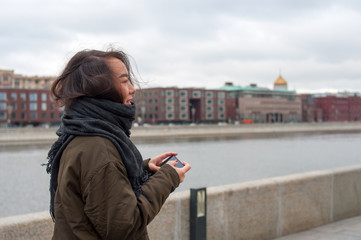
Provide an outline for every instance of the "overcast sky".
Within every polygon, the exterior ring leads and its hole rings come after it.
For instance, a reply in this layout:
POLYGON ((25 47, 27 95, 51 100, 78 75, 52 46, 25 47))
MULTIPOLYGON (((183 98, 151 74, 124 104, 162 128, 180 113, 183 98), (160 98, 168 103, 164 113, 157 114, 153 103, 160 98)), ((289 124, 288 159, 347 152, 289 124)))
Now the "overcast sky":
POLYGON ((105 50, 110 46, 116 47, 128 53, 136 64, 137 72, 144 83, 141 87, 168 86, 217 88, 230 81, 239 86, 245 86, 254 83, 262 87, 273 88, 273 84, 280 72, 287 82, 290 90, 295 90, 299 93, 307 92, 346 91, 361 91, 361 0, 304 0, 300 1, 288 0, 139 0, 57 0, 0 0, 1 11, 0 18, 0 69, 10 69, 22 75, 58 75, 70 57, 78 51, 85 49, 96 49, 105 50))

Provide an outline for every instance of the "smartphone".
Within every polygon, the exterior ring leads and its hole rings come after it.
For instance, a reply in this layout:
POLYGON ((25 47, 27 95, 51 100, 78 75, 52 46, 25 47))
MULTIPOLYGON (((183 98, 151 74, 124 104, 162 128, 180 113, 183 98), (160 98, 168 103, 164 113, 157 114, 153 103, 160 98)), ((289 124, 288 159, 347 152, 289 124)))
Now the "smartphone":
POLYGON ((177 164, 173 167, 179 168, 183 168, 184 166, 183 162, 180 160, 174 155, 171 156, 164 160, 160 166, 162 166, 168 162, 169 161, 173 161, 178 160, 177 164))

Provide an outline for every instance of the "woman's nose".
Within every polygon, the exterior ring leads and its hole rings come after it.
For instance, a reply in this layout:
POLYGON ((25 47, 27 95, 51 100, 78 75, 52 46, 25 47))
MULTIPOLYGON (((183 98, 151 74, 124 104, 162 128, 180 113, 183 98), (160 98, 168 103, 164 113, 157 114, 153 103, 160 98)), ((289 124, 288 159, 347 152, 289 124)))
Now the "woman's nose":
POLYGON ((132 96, 136 91, 136 90, 132 84, 130 84, 129 92, 132 96))

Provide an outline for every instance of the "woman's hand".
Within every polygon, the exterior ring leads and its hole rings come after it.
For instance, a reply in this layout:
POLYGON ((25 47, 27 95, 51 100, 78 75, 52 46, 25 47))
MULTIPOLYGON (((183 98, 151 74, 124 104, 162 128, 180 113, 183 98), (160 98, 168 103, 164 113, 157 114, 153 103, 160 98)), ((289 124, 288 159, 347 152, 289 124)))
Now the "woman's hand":
POLYGON ((169 161, 167 164, 171 165, 176 171, 177 172, 180 179, 181 184, 184 180, 186 172, 188 172, 191 168, 191 167, 187 162, 183 162, 184 166, 185 167, 180 168, 174 167, 177 163, 177 161, 169 161))
POLYGON ((177 153, 173 152, 166 152, 151 159, 148 164, 150 170, 154 172, 158 171, 163 160, 170 156, 175 155, 177 155, 177 153))

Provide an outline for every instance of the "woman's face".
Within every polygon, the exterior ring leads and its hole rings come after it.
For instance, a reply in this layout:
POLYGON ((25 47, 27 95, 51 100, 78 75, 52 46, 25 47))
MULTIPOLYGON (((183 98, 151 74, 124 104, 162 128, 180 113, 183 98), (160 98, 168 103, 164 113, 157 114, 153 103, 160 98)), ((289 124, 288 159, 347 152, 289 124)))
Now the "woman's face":
POLYGON ((130 105, 132 100, 133 100, 133 95, 136 91, 132 84, 130 80, 130 77, 127 69, 124 63, 120 60, 116 58, 110 58, 107 62, 112 71, 114 75, 114 86, 117 92, 121 97, 122 99, 122 103, 130 105))

